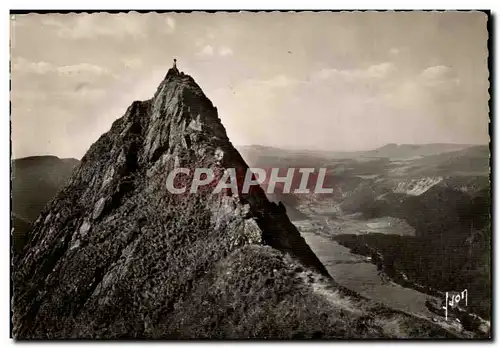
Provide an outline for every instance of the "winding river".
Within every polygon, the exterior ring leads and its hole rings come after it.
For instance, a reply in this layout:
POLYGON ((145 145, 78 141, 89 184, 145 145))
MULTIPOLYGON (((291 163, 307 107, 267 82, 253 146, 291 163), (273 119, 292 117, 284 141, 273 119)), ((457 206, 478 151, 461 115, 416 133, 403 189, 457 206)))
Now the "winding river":
POLYGON ((351 253, 349 249, 342 246, 334 241, 314 233, 301 230, 301 234, 312 249, 325 266, 332 277, 340 284, 364 296, 393 308, 427 316, 435 316, 425 307, 425 302, 430 296, 409 288, 405 288, 388 280, 380 275, 375 265, 366 260, 366 257, 351 253))

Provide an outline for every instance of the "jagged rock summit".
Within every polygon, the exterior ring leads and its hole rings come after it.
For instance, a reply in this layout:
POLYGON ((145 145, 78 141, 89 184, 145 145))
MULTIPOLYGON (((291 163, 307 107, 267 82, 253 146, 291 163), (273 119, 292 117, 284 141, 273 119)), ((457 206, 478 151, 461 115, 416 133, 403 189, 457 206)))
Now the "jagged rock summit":
POLYGON ((166 177, 175 168, 210 168, 223 173, 227 167, 246 171, 247 165, 231 144, 215 108, 192 78, 171 68, 151 100, 133 102, 124 115, 90 147, 66 185, 44 209, 29 233, 26 245, 13 262, 13 332, 16 339, 113 338, 236 338, 388 337, 380 327, 367 325, 359 310, 337 290, 324 290, 334 285, 326 270, 289 220, 283 207, 270 202, 258 186, 245 195, 214 194, 201 190, 195 194, 175 195, 166 190, 166 177))

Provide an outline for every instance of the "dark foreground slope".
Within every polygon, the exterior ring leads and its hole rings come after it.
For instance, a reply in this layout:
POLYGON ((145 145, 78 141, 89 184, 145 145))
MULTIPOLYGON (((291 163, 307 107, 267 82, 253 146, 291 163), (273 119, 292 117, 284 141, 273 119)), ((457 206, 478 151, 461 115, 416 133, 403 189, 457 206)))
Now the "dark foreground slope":
POLYGON ((46 207, 30 232, 24 250, 14 261, 13 331, 16 339, 53 338, 268 338, 444 337, 454 335, 427 321, 379 307, 336 287, 323 266, 289 220, 282 206, 269 202, 259 187, 246 195, 212 194, 210 189, 195 194, 173 195, 166 190, 166 177, 174 167, 211 168, 220 174, 228 167, 243 171, 248 167, 228 139, 214 107, 191 77, 170 69, 152 99, 142 102, 136 101, 88 151, 66 185, 46 207))
POLYGON ((74 168, 78 165, 79 160, 71 158, 63 159, 53 156, 34 156, 22 158, 12 160, 12 196, 13 212, 18 216, 31 222, 35 221, 44 207, 55 195, 60 188, 69 178, 74 168))
POLYGON ((11 194, 12 204, 12 232, 14 251, 18 251, 23 247, 26 234, 31 227, 31 225, 37 218, 44 207, 56 194, 61 187, 69 178, 73 170, 79 161, 71 158, 63 159, 53 156, 34 156, 12 160, 12 190, 11 194))

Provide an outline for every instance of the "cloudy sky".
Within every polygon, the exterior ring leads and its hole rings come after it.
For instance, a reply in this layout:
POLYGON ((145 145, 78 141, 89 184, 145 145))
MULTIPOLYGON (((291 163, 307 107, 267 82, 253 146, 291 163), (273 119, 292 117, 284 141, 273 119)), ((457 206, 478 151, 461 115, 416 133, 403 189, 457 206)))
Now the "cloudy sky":
POLYGON ((433 12, 379 13, 327 13, 258 13, 124 14, 14 15, 11 21, 11 71, 12 145, 14 158, 43 154, 80 158, 97 138, 109 129, 113 121, 122 116, 132 101, 150 99, 176 56, 179 69, 193 76, 216 107, 234 145, 257 144, 280 147, 332 150, 357 150, 374 148, 389 143, 488 143, 488 88, 486 15, 479 13, 439 13, 433 12))

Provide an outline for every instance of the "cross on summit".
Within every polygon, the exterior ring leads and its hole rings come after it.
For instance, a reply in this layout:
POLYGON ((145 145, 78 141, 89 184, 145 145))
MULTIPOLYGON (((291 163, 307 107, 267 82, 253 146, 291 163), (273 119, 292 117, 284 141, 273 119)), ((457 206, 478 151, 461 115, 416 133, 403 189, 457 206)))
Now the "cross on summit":
POLYGON ((176 72, 179 73, 179 71, 177 67, 177 60, 175 57, 173 60, 173 65, 172 69, 176 72))
POLYGON ((179 71, 177 67, 177 59, 175 58, 173 58, 173 63, 172 68, 169 69, 167 75, 171 74, 172 75, 179 75, 184 76, 184 73, 179 71))

